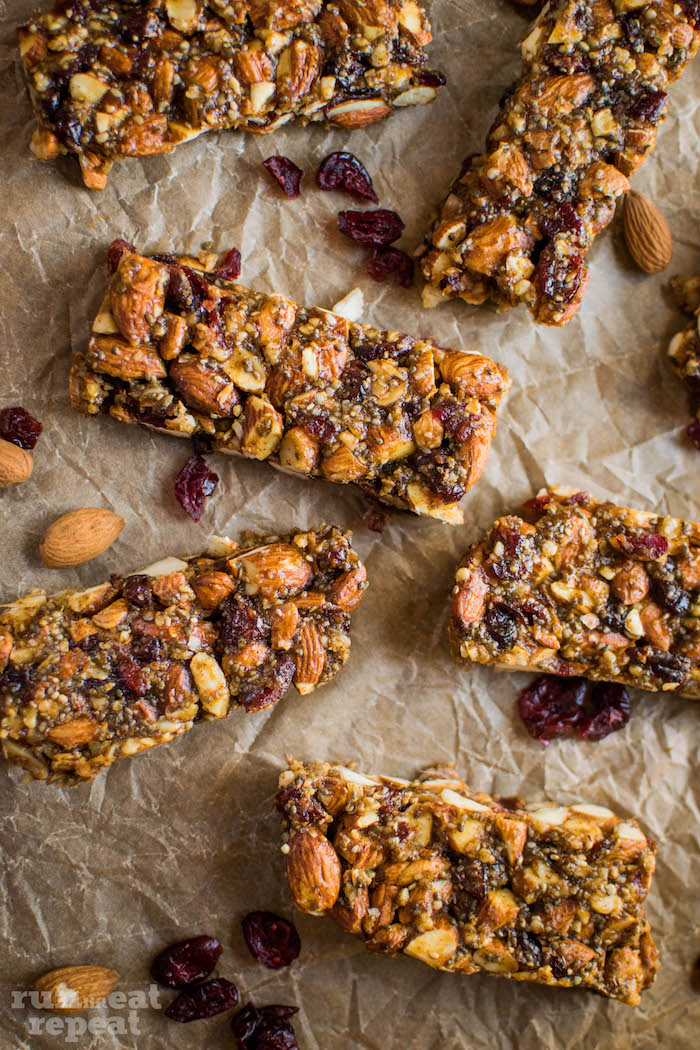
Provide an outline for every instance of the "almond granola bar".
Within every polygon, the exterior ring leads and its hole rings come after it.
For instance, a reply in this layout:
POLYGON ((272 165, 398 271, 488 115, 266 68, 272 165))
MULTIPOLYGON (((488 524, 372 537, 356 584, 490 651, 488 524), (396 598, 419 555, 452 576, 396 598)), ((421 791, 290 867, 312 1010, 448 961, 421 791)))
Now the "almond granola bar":
POLYGON ((425 46, 432 38, 424 10, 413 0, 240 0, 116 0, 59 0, 51 13, 40 15, 18 30, 20 49, 38 126, 32 139, 31 150, 42 162, 64 154, 77 154, 86 187, 104 189, 109 168, 116 159, 172 152, 177 145, 207 131, 238 128, 265 134, 295 119, 298 123, 321 122, 347 129, 364 127, 386 117, 394 108, 432 102, 445 77, 425 68, 425 46))
POLYGON ((89 415, 105 411, 124 422, 149 424, 172 434, 205 436, 216 450, 269 461, 285 470, 356 486, 385 503, 458 524, 463 520, 457 503, 480 475, 488 455, 498 406, 510 383, 506 370, 481 355, 437 348, 434 343, 356 323, 321 308, 306 309, 278 295, 267 297, 217 276, 216 257, 142 256, 120 241, 109 250, 116 272, 95 322, 88 350, 75 356, 70 383, 74 408, 89 415))
POLYGON ((528 670, 614 682, 650 690, 674 691, 683 696, 700 698, 700 525, 598 501, 586 492, 546 489, 524 506, 523 517, 509 516, 497 520, 487 534, 468 550, 456 573, 449 633, 453 658, 459 663, 489 665, 502 670, 528 670))
POLYGON ((695 0, 555 0, 545 5, 522 44, 523 76, 505 96, 498 116, 489 133, 485 153, 468 158, 441 209, 421 263, 427 282, 423 295, 427 307, 453 295, 475 305, 493 299, 502 309, 525 302, 539 323, 562 326, 574 316, 581 302, 589 274, 583 260, 596 235, 612 220, 617 198, 629 190, 629 178, 650 152, 666 110, 668 84, 679 76, 700 45, 700 7, 695 0))
POLYGON ((113 761, 175 738, 199 722, 226 717, 233 706, 257 712, 279 701, 293 682, 303 696, 334 678, 350 654, 350 615, 361 600, 367 573, 351 546, 349 534, 329 525, 316 532, 294 532, 284 536, 243 535, 241 544, 216 537, 206 553, 186 559, 168 558, 145 570, 82 591, 68 590, 51 597, 37 590, 5 607, 0 618, 0 748, 5 758, 26 768, 34 778, 76 783, 89 780, 113 761))
POLYGON ((562 806, 549 802, 528 805, 517 799, 502 800, 471 792, 452 766, 426 770, 416 781, 364 776, 346 767, 320 763, 306 765, 293 761, 281 776, 277 804, 284 818, 287 873, 291 895, 302 912, 330 917, 343 929, 361 937, 370 951, 391 954, 405 953, 437 969, 466 974, 481 972, 539 984, 590 989, 633 1006, 640 1002, 640 992, 653 982, 659 959, 642 906, 655 866, 655 846, 634 820, 622 820, 605 807, 587 804, 562 806))

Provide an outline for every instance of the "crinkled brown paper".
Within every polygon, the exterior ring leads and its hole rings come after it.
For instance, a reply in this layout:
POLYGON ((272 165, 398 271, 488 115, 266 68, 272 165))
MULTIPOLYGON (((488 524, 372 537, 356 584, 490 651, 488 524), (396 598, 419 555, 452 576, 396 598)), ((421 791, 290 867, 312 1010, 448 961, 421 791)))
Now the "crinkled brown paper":
MULTIPOLYGON (((656 152, 634 181, 656 201, 671 224, 676 250, 668 273, 648 278, 631 267, 616 223, 590 253, 592 280, 578 317, 564 330, 536 328, 525 309, 500 314, 455 303, 424 312, 417 292, 374 283, 363 274, 364 253, 335 230, 336 211, 354 204, 316 189, 312 174, 330 150, 350 148, 367 163, 383 206, 398 209, 408 225, 401 245, 416 245, 466 153, 479 150, 501 94, 520 66, 516 43, 526 24, 506 0, 434 1, 432 62, 449 77, 436 105, 403 112, 360 133, 288 128, 264 139, 235 133, 205 136, 164 157, 116 164, 103 194, 84 190, 72 165, 40 166, 28 152, 32 121, 14 44, 14 28, 36 10, 27 0, 9 0, 2 49, 1 405, 23 404, 45 423, 30 483, 2 493, 2 598, 8 600, 33 587, 88 585, 172 553, 199 551, 211 532, 236 536, 245 526, 272 530, 334 521, 353 528, 371 586, 355 617, 351 661, 334 683, 305 698, 294 693, 261 715, 238 713, 137 758, 120 761, 91 785, 70 789, 24 782, 21 770, 0 764, 1 1047, 41 1050, 67 1044, 68 1032, 31 1034, 48 1013, 13 1006, 11 995, 50 968, 83 962, 116 968, 122 991, 147 988, 149 962, 161 946, 199 931, 217 935, 226 946, 217 971, 237 982, 243 1001, 298 1003, 297 1036, 302 1050, 458 1050, 697 1047, 700 998, 689 977, 700 948, 698 925, 698 703, 640 693, 628 728, 597 744, 563 740, 546 749, 526 735, 512 704, 527 676, 462 671, 449 662, 446 641, 447 599, 457 558, 485 525, 548 482, 578 485, 617 502, 700 519, 700 454, 683 439, 687 397, 665 361, 664 346, 681 321, 664 290, 670 272, 698 270, 698 157, 700 61, 676 84, 656 152), (362 524, 363 499, 348 489, 290 478, 256 463, 211 457, 221 481, 198 526, 175 503, 171 480, 190 452, 186 444, 105 418, 83 419, 70 410, 66 383, 72 349, 83 347, 104 286, 104 248, 115 237, 125 237, 146 251, 197 250, 204 241, 243 253, 242 281, 264 292, 282 292, 303 303, 330 306, 357 284, 365 291, 365 320, 494 357, 510 368, 514 382, 484 476, 465 500, 464 528, 395 514, 380 537, 362 524), (537 988, 486 977, 443 976, 412 960, 376 957, 328 921, 296 915, 303 946, 300 959, 279 974, 255 964, 242 941, 239 919, 252 908, 291 914, 273 798, 279 771, 286 753, 308 759, 356 760, 360 769, 410 777, 422 764, 454 760, 476 790, 568 801, 586 799, 638 817, 659 844, 659 862, 647 909, 661 951, 662 973, 637 1010, 579 992, 537 988), (115 510, 128 522, 108 553, 77 570, 46 571, 38 559, 38 542, 49 522, 72 508, 97 505, 115 510), (299 201, 285 201, 259 163, 270 153, 286 153, 307 172, 299 201)), ((134 1018, 141 1034, 73 1034, 74 1044, 87 1049, 232 1047, 228 1015, 183 1027, 144 1007, 134 1018)), ((129 1010, 103 1006, 88 1014, 124 1027, 129 1010)))

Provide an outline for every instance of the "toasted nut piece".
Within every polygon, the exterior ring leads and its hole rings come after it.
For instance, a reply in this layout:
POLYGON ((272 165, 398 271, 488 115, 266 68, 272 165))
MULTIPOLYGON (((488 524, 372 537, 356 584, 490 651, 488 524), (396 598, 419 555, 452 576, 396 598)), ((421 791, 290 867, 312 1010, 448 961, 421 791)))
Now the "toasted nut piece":
POLYGON ((48 735, 51 740, 67 750, 89 742, 95 738, 99 731, 98 723, 89 717, 81 717, 69 722, 55 726, 48 731, 48 735))
POLYGON ((480 619, 485 611, 486 597, 488 589, 485 573, 480 569, 464 569, 460 571, 462 576, 453 595, 452 607, 453 613, 464 624, 472 623, 480 619))
POLYGON ((421 397, 430 398, 436 393, 435 370, 435 362, 433 349, 429 346, 425 346, 419 351, 412 354, 410 358, 410 365, 407 371, 410 385, 421 397))
POLYGON ((321 54, 318 48, 301 39, 295 39, 291 46, 280 54, 276 75, 277 85, 277 96, 280 102, 291 106, 310 91, 321 70, 321 54))
POLYGON ((93 622, 96 626, 105 630, 111 630, 118 626, 126 619, 129 609, 128 603, 122 598, 115 601, 99 612, 94 614, 92 618, 93 622))
POLYGON ((241 449, 245 454, 260 460, 267 458, 275 451, 280 443, 284 429, 283 418, 268 401, 264 400, 256 395, 251 395, 245 402, 245 421, 241 449))
POLYGON ((149 341, 150 330, 153 323, 162 314, 169 275, 168 267, 151 259, 127 252, 123 254, 118 264, 111 290, 110 300, 112 313, 121 333, 131 346, 140 346, 149 341))
POLYGON ((630 191, 625 201, 623 221, 626 243, 631 256, 639 268, 648 273, 654 274, 662 271, 670 263, 673 252, 673 240, 667 222, 651 200, 637 191, 630 191))
POLYGON ((209 610, 217 608, 221 603, 235 588, 235 583, 231 576, 223 572, 209 572, 196 577, 192 580, 192 587, 199 603, 205 609, 209 610))
POLYGON ((177 358, 170 368, 170 377, 182 399, 189 406, 202 412, 227 417, 233 416, 235 407, 239 404, 239 397, 234 385, 225 374, 203 364, 200 359, 189 355, 185 355, 177 358))
POLYGON ((308 829, 294 833, 288 843, 289 849, 286 859, 286 869, 291 894, 295 903, 300 910, 310 914, 320 915, 334 906, 339 895, 341 879, 341 866, 337 855, 330 842, 317 829, 308 829))
POLYGON ((562 939, 557 946, 557 952, 562 958, 566 964, 567 968, 575 971, 580 969, 596 957, 596 952, 591 948, 574 939, 562 939))
POLYGON ((328 480, 341 483, 347 483, 358 479, 366 474, 367 466, 346 446, 341 444, 338 448, 321 462, 321 471, 328 480))
POLYGON ((273 649, 290 650, 299 620, 299 612, 295 602, 286 602, 272 610, 270 616, 271 642, 273 649))
POLYGON ((100 966, 86 965, 64 967, 51 971, 38 979, 33 986, 37 991, 48 996, 52 1012, 59 1014, 74 1014, 91 1008, 104 1000, 114 988, 119 978, 116 972, 100 966))
POLYGON ((405 395, 408 381, 408 373, 406 369, 396 365, 392 360, 380 359, 368 362, 368 368, 372 374, 371 391, 378 404, 384 407, 392 404, 405 395))
POLYGON ((439 369, 444 379, 458 395, 476 398, 484 398, 492 396, 503 390, 505 383, 504 376, 500 368, 487 358, 478 354, 470 354, 458 351, 448 351, 439 361, 439 369))
MULTIPOLYGON (((260 667, 265 661, 270 654, 270 650, 268 646, 261 642, 253 642, 236 651, 234 654, 226 654, 231 664, 238 669, 249 669, 260 667)), ((227 670, 231 669, 227 665, 227 670)))
POLYGON ((357 934, 361 932, 363 921, 367 915, 369 907, 369 895, 365 886, 353 892, 352 905, 348 906, 338 900, 329 913, 329 917, 346 932, 357 934))
POLYGON ((518 963, 503 943, 496 938, 492 938, 486 945, 474 953, 473 957, 474 961, 480 968, 493 973, 507 974, 516 972, 518 968, 518 963))
POLYGON ((34 464, 31 454, 13 443, 0 438, 0 488, 5 488, 23 483, 28 480, 32 473, 34 464))
POLYGON ((650 584, 647 572, 639 562, 629 561, 620 568, 611 582, 610 588, 615 597, 626 604, 633 605, 641 601, 648 593, 650 584))
POLYGON ((471 231, 464 243, 462 251, 463 264, 470 269, 487 276, 493 276, 505 262, 507 256, 516 249, 525 249, 532 245, 532 237, 527 231, 518 225, 514 217, 509 215, 502 215, 495 219, 482 224, 471 231))
POLYGON ((279 449, 279 459, 282 466, 305 473, 311 473, 317 466, 319 455, 319 443, 310 435, 306 429, 300 426, 296 426, 288 430, 281 442, 279 449))
POLYGON ((73 612, 88 616, 106 607, 117 595, 117 590, 108 582, 85 590, 73 593, 68 600, 68 604, 73 612))
POLYGON ((329 120, 340 126, 348 128, 358 128, 372 124, 386 117, 391 111, 390 107, 379 99, 355 100, 346 101, 326 109, 326 115, 329 120))
POLYGON ((248 592, 270 599, 284 593, 291 595, 297 594, 305 588, 311 579, 312 570, 304 555, 294 546, 282 543, 274 543, 265 547, 238 556, 246 579, 248 592))
POLYGON ((494 821, 494 824, 505 844, 510 865, 514 865, 522 855, 527 838, 527 828, 523 823, 510 820, 505 817, 497 816, 494 821))
POLYGON ((273 81, 274 67, 268 55, 263 51, 256 51, 246 48, 234 54, 233 63, 237 78, 244 83, 249 84, 273 81))
POLYGON ((223 366, 224 371, 238 388, 247 392, 260 392, 264 391, 267 379, 267 369, 265 363, 260 357, 248 350, 241 348, 236 348, 223 366))
POLYGON ((50 526, 40 544, 40 554, 44 565, 50 568, 63 568, 81 564, 103 553, 117 539, 125 524, 125 520, 111 511, 101 508, 81 508, 62 516, 50 526))
POLYGON ((466 854, 476 852, 480 847, 482 843, 484 835, 484 830, 483 826, 479 821, 466 818, 461 821, 459 828, 451 829, 448 834, 449 841, 453 848, 459 853, 466 854))
POLYGON ((154 579, 152 585, 153 594, 165 605, 177 604, 181 606, 186 605, 195 598, 195 593, 190 586, 184 573, 180 571, 164 574, 154 579))
POLYGON ((435 968, 441 967, 454 955, 459 943, 459 938, 456 928, 447 920, 443 921, 433 929, 420 934, 412 939, 403 949, 405 953, 435 968))
POLYGON ((295 664, 296 668, 293 679, 295 686, 300 694, 305 695, 313 690, 321 677, 325 664, 325 652, 318 629, 312 620, 306 620, 302 625, 299 635, 299 643, 300 651, 295 658, 295 664))
POLYGON ((426 409, 414 423, 412 428, 415 441, 417 446, 423 450, 429 450, 437 448, 441 445, 444 438, 444 427, 434 415, 430 409, 426 409))
POLYGON ((146 347, 132 346, 117 337, 107 336, 93 336, 89 343, 87 355, 90 365, 96 372, 127 380, 145 380, 165 377, 167 373, 164 363, 156 350, 146 347))
POLYGON ((204 652, 198 652, 192 657, 189 666, 200 700, 203 710, 217 718, 225 717, 228 713, 230 702, 230 694, 226 678, 220 666, 212 655, 204 652))
POLYGON ((177 315, 165 313, 164 317, 165 323, 165 333, 161 339, 159 345, 160 356, 166 361, 173 360, 181 351, 185 343, 188 331, 187 323, 184 318, 177 315))
POLYGON ((404 435, 399 429, 381 425, 367 427, 366 441, 372 460, 376 463, 382 464, 408 458, 415 450, 415 443, 404 435))
POLYGON ((328 593, 328 600, 343 609, 351 612, 359 604, 367 585, 367 575, 365 566, 361 565, 341 575, 333 584, 328 593))
POLYGON ((187 34, 194 32, 203 8, 202 0, 166 0, 165 5, 168 18, 173 28, 182 33, 187 34))
POLYGON ((4 631, 0 631, 0 673, 4 672, 8 664, 13 647, 13 640, 12 635, 4 631))
POLYGON ((476 918, 476 925, 486 931, 493 932, 515 921, 520 909, 518 902, 511 891, 506 889, 489 890, 476 918))
POLYGON ((289 334, 295 322, 297 309, 296 304, 279 296, 271 296, 262 306, 251 314, 250 322, 256 326, 257 336, 266 358, 270 364, 276 364, 284 348, 289 334))
POLYGON ((162 54, 156 61, 153 74, 152 89, 153 99, 158 109, 166 108, 172 97, 174 86, 175 68, 172 62, 162 54))
POLYGON ((453 524, 463 524, 463 515, 456 503, 445 503, 421 482, 416 481, 410 483, 407 487, 407 496, 411 506, 416 512, 440 519, 453 524))

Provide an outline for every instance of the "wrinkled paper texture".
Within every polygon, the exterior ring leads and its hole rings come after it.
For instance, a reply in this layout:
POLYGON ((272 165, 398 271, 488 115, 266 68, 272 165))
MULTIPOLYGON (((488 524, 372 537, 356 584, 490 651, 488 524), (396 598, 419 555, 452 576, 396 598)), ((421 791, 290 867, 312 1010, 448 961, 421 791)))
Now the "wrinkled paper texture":
MULTIPOLYGON (((319 192, 312 176, 330 150, 350 148, 367 164, 383 207, 398 209, 407 224, 401 247, 416 246, 466 154, 480 150, 500 96, 520 68, 516 44, 527 22, 506 0, 434 1, 431 61, 449 80, 434 107, 406 110, 363 132, 286 128, 268 138, 229 132, 204 136, 168 156, 117 163, 102 194, 85 191, 73 163, 40 166, 27 151, 33 123, 14 46, 14 27, 35 11, 29 0, 9 0, 2 41, 2 391, 0 405, 23 404, 44 423, 31 482, 1 494, 3 601, 31 589, 89 585, 172 553, 200 551, 211 533, 237 535, 246 527, 280 531, 334 521, 351 528, 369 573, 370 589, 354 617, 352 660, 333 683, 305 698, 292 691, 275 709, 197 728, 180 740, 115 765, 91 785, 71 789, 24 782, 21 770, 1 764, 0 866, 1 936, 0 1047, 41 1050, 67 1044, 68 1032, 31 1034, 49 1014, 13 1004, 12 995, 53 967, 89 962, 115 968, 124 991, 148 988, 150 959, 165 944, 202 931, 217 935, 225 946, 217 973, 237 981, 243 1001, 296 1003, 296 1033, 302 1050, 340 1050, 348 1047, 495 1050, 553 1047, 632 1050, 696 1045, 700 998, 689 977, 700 948, 698 925, 698 703, 660 695, 638 695, 628 729, 596 744, 562 740, 545 748, 525 734, 513 702, 528 676, 460 671, 447 658, 446 627, 453 566, 480 530, 548 482, 581 486, 620 503, 700 519, 700 456, 683 438, 689 412, 685 393, 665 361, 668 337, 684 323, 665 290, 670 273, 698 271, 698 157, 700 61, 676 85, 656 151, 633 182, 658 203, 671 224, 676 251, 668 273, 649 278, 633 268, 622 244, 619 217, 590 252, 591 282, 578 317, 564 330, 537 328, 525 309, 501 313, 456 302, 424 312, 418 292, 375 283, 364 274, 365 251, 336 232, 336 211, 359 206, 345 196, 319 192), (486 473, 465 499, 463 528, 395 513, 381 536, 368 531, 360 518, 366 502, 350 489, 288 477, 257 463, 216 456, 209 460, 222 479, 198 526, 190 521, 173 498, 173 477, 188 456, 190 445, 104 417, 86 419, 72 413, 66 389, 71 352, 84 346, 105 283, 104 246, 122 236, 145 251, 195 251, 208 240, 220 251, 238 245, 243 256, 242 284, 328 308, 358 284, 365 293, 364 320, 491 356, 509 367, 513 378, 486 473), (636 1010, 588 994, 434 972, 413 960, 375 957, 328 921, 295 915, 304 949, 292 967, 276 974, 254 963, 241 937, 240 918, 251 909, 268 909, 292 916, 272 799, 284 756, 355 761, 365 771, 410 776, 424 764, 454 760, 475 790, 568 802, 585 799, 637 817, 659 844, 658 871, 646 904, 663 963, 658 981, 636 1010), (46 571, 37 554, 44 529, 60 514, 81 506, 108 507, 127 518, 121 538, 102 557, 75 570, 46 571), (260 165, 272 153, 287 154, 306 171, 300 200, 287 202, 260 165)), ((72 1043, 90 1049, 232 1047, 229 1014, 184 1028, 161 1016, 172 993, 162 990, 159 1009, 141 1008, 123 1035, 128 1010, 105 1005, 86 1016, 112 1019, 115 1034, 83 1034, 72 1043)))

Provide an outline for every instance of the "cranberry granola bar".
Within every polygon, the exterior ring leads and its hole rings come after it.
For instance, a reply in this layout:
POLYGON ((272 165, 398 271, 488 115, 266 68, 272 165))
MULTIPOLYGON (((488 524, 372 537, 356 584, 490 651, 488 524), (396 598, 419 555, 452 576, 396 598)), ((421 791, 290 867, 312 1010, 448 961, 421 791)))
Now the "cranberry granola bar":
POLYGON ((390 114, 394 108, 431 102, 445 78, 425 68, 425 46, 431 38, 428 20, 415 0, 231 0, 77 0, 59 0, 51 13, 41 15, 19 29, 20 50, 38 124, 30 148, 41 161, 68 153, 78 155, 86 187, 102 190, 114 159, 169 153, 179 144, 207 131, 241 127, 259 133, 272 131, 289 121, 322 122, 349 129, 367 126, 390 114))
POLYGON ((240 544, 216 537, 206 553, 186 560, 169 558, 137 574, 119 577, 84 591, 68 590, 51 597, 37 590, 7 606, 0 619, 0 747, 5 758, 26 768, 35 778, 76 782, 89 780, 119 757, 131 755, 176 737, 199 722, 226 717, 233 705, 257 712, 279 701, 292 682, 303 696, 334 678, 350 654, 350 614, 360 601, 366 584, 366 570, 351 547, 349 534, 326 525, 317 532, 296 532, 282 537, 245 534, 240 544))
POLYGON ((94 326, 87 353, 77 353, 70 376, 73 407, 89 415, 104 411, 125 422, 149 424, 172 434, 206 436, 217 450, 268 461, 285 469, 339 483, 352 483, 385 503, 457 524, 463 520, 457 503, 480 475, 488 455, 498 406, 510 383, 506 370, 481 355, 437 348, 433 342, 357 324, 321 308, 302 308, 281 296, 256 293, 218 276, 215 256, 201 255, 197 259, 139 255, 123 242, 115 242, 109 253, 116 270, 94 326))
POLYGON ((424 304, 432 307, 446 297, 457 296, 474 305, 492 299, 503 309, 525 301, 540 324, 563 325, 575 315, 589 278, 584 258, 596 235, 612 220, 617 198, 629 189, 628 179, 652 149, 666 110, 668 83, 678 77, 700 44, 700 4, 692 0, 554 0, 545 6, 522 44, 523 76, 504 99, 498 116, 489 133, 485 154, 468 157, 442 208, 425 250, 422 265, 425 277, 424 304))
POLYGON ((597 501, 586 492, 544 491, 524 506, 523 517, 509 516, 497 520, 487 534, 469 549, 458 568, 453 591, 450 636, 452 655, 458 663, 490 665, 502 670, 528 670, 614 682, 650 690, 676 691, 680 695, 700 698, 700 525, 597 501))
POLYGON ((389 954, 406 953, 440 970, 469 974, 480 972, 548 985, 587 988, 635 1006, 657 972, 657 954, 641 904, 648 891, 655 864, 655 846, 632 820, 622 821, 607 808, 595 805, 560 806, 547 801, 534 805, 472 793, 451 766, 427 770, 415 781, 361 775, 346 767, 320 763, 305 766, 295 761, 281 776, 277 804, 284 818, 287 873, 292 898, 302 911, 331 917, 340 927, 363 938, 369 950, 389 954))

